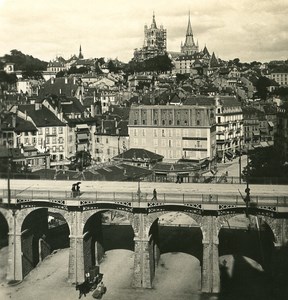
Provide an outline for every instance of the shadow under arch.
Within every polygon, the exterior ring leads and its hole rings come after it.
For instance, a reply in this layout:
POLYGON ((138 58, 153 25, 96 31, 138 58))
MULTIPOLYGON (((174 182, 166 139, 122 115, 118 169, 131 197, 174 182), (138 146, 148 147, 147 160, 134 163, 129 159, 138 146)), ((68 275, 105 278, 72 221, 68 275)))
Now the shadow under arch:
POLYGON ((232 255, 237 257, 244 256, 253 260, 262 266, 263 269, 268 271, 271 266, 271 261, 274 247, 275 237, 269 225, 260 218, 253 215, 247 216, 242 214, 227 218, 220 229, 218 234, 219 240, 219 257, 225 255, 232 255))
POLYGON ((193 278, 193 287, 191 287, 191 281, 188 285, 187 280, 181 280, 178 284, 183 285, 183 289, 187 289, 191 292, 200 290, 201 273, 201 269, 203 258, 203 246, 202 242, 203 236, 198 220, 196 221, 192 214, 180 212, 170 212, 158 214, 149 229, 149 241, 152 252, 150 263, 151 263, 152 278, 155 278, 154 284, 157 285, 157 289, 162 287, 166 281, 173 280, 173 274, 171 274, 169 270, 174 270, 178 273, 177 265, 183 263, 188 268, 183 268, 183 272, 187 272, 186 276, 193 278))
POLYGON ((174 252, 180 252, 192 255, 198 259, 202 266, 203 249, 202 240, 203 236, 197 216, 189 213, 181 212, 173 212, 169 211, 171 212, 162 213, 155 219, 150 227, 149 234, 150 236, 152 234, 154 240, 159 248, 160 255, 165 253, 174 252))
POLYGON ((96 212, 88 217, 83 227, 83 242, 84 264, 85 272, 89 272, 92 267, 99 266, 104 256, 106 251, 120 249, 129 250, 134 252, 134 232, 131 223, 131 213, 120 210, 109 210, 105 209, 96 212))
POLYGON ((8 236, 9 228, 8 221, 5 216, 0 209, 0 249, 4 247, 8 246, 8 236))
POLYGON ((69 238, 71 231, 71 215, 67 214, 67 212, 60 209, 55 208, 51 209, 49 207, 48 212, 48 229, 46 239, 45 239, 51 247, 51 251, 55 250, 60 249, 68 248, 70 245, 70 238, 69 238))
POLYGON ((38 264, 40 260, 41 260, 50 253, 49 247, 45 248, 46 250, 42 249, 42 246, 40 246, 40 240, 44 240, 46 238, 48 230, 47 216, 48 208, 39 208, 29 212, 24 218, 21 227, 21 238, 22 260, 22 268, 23 278, 38 264))

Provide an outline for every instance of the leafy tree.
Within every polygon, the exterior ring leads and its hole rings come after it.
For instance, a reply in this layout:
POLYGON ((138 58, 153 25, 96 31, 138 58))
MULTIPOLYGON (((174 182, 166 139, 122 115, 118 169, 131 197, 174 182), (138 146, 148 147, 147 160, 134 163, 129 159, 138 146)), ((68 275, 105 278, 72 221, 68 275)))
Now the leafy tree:
POLYGON ((38 80, 43 79, 42 73, 38 71, 29 70, 25 70, 27 71, 22 72, 22 75, 23 79, 33 79, 38 80))
POLYGON ((281 152, 274 147, 266 147, 264 148, 257 148, 249 152, 249 161, 248 166, 246 166, 243 172, 244 176, 249 178, 252 183, 254 178, 261 178, 268 177, 266 178, 275 177, 288 177, 288 167, 284 163, 284 161, 280 154, 281 152))
POLYGON ((91 155, 89 151, 81 150, 76 152, 74 164, 76 168, 77 168, 81 171, 85 168, 91 165, 91 161, 92 161, 91 155))
POLYGON ((188 79, 189 78, 189 74, 185 74, 177 73, 176 76, 176 83, 179 84, 184 81, 188 79))
POLYGON ((255 85, 257 91, 256 95, 262 99, 265 100, 267 99, 268 92, 268 88, 271 84, 271 83, 270 79, 264 76, 260 76, 255 85))
POLYGON ((90 70, 90 68, 86 67, 82 67, 78 68, 74 66, 72 66, 67 72, 67 74, 87 74, 90 70))
POLYGON ((113 62, 111 59, 108 63, 107 69, 108 67, 109 72, 117 73, 118 71, 118 69, 114 62, 113 62))
POLYGON ((159 73, 164 72, 171 71, 173 67, 173 64, 171 60, 167 54, 163 55, 161 55, 139 62, 132 60, 129 62, 125 68, 125 71, 130 74, 136 72, 146 72, 144 71, 150 72, 154 72, 159 73))
POLYGON ((26 55, 21 52, 21 51, 14 49, 10 51, 10 55, 8 54, 4 55, 4 60, 7 62, 14 63, 15 70, 30 71, 28 70, 38 71, 42 71, 47 69, 47 65, 48 63, 44 61, 42 61, 30 55, 26 55))
POLYGON ((66 71, 60 70, 62 71, 60 71, 56 74, 56 78, 63 77, 66 75, 66 71))

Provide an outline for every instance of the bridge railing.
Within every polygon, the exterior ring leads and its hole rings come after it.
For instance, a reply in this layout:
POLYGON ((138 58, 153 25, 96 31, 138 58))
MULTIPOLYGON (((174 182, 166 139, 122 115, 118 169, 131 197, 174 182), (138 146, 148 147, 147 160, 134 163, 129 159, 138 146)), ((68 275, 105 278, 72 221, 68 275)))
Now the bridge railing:
MULTIPOLYGON (((34 190, 13 190, 10 191, 11 203, 24 202, 30 202, 39 201, 43 202, 56 201, 63 201, 68 205, 75 205, 75 201, 79 201, 98 202, 140 202, 144 203, 153 202, 165 204, 186 204, 190 203, 199 204, 203 203, 212 204, 246 205, 241 195, 225 194, 201 194, 179 193, 157 193, 157 200, 153 199, 152 193, 121 192, 101 192, 97 191, 93 192, 80 192, 80 194, 76 192, 66 191, 34 190)), ((250 198, 250 202, 262 206, 288 206, 288 196, 266 196, 252 195, 250 198)), ((2 198, 2 202, 8 202, 8 191, 3 189, 0 193, 0 198, 2 198)))

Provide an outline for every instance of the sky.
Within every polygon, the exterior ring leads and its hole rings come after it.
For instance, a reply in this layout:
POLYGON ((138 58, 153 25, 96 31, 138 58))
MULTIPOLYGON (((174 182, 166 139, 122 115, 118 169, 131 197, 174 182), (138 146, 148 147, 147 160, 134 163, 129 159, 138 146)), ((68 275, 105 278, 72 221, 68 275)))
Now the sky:
POLYGON ((12 49, 16 49, 24 53, 46 61, 54 60, 58 55, 68 59, 74 54, 78 55, 80 43, 84 58, 116 58, 127 63, 133 56, 134 48, 142 48, 144 39, 144 25, 151 25, 154 10, 157 26, 163 25, 167 30, 167 51, 180 51, 181 40, 184 42, 190 12, 192 27, 195 43, 198 39, 200 50, 206 45, 210 53, 215 52, 216 56, 225 60, 239 58, 241 62, 280 60, 288 59, 288 0, 154 0, 139 1, 135 0, 0 0, 0 55, 9 54, 12 49))

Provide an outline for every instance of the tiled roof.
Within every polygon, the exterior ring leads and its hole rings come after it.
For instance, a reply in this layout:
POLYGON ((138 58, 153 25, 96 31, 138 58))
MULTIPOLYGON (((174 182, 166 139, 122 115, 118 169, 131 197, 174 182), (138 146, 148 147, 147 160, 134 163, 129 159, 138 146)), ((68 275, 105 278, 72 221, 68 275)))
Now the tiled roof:
POLYGON ((33 104, 30 104, 26 105, 19 105, 19 110, 23 113, 27 112, 28 117, 29 115, 37 127, 41 127, 60 126, 65 126, 65 124, 58 119, 49 109, 44 106, 40 109, 39 110, 35 110, 35 106, 33 104))
POLYGON ((139 148, 132 148, 128 150, 119 155, 118 155, 112 158, 115 160, 120 160, 139 161, 160 161, 164 158, 163 156, 152 152, 145 149, 139 148))
POLYGON ((191 97, 187 98, 184 102, 184 105, 191 105, 208 106, 215 105, 215 101, 214 97, 196 96, 198 97, 191 97))
POLYGON ((192 164, 187 164, 181 163, 181 164, 163 163, 158 163, 151 169, 154 171, 171 172, 189 172, 194 170, 195 168, 195 166, 190 165, 192 164))
POLYGON ((17 133, 18 132, 26 132, 37 131, 37 129, 32 122, 31 122, 27 120, 21 119, 23 118, 16 117, 16 126, 14 131, 17 133))
POLYGON ((76 89, 77 91, 78 85, 77 80, 76 80, 74 85, 74 79, 72 78, 66 78, 66 79, 63 77, 59 78, 55 78, 51 80, 51 79, 44 83, 42 87, 39 92, 39 96, 37 96, 41 99, 45 98, 48 95, 60 95, 60 91, 61 89, 61 94, 63 94, 67 96, 74 96, 76 89), (65 83, 66 81, 67 79, 67 83, 65 83))
POLYGON ((111 105, 109 108, 111 116, 112 115, 116 115, 120 117, 120 119, 124 120, 128 120, 129 118, 130 107, 120 107, 115 105, 111 105))

